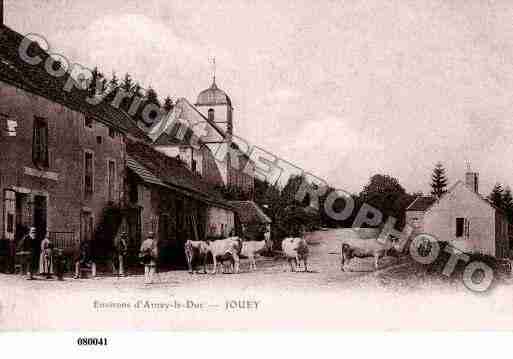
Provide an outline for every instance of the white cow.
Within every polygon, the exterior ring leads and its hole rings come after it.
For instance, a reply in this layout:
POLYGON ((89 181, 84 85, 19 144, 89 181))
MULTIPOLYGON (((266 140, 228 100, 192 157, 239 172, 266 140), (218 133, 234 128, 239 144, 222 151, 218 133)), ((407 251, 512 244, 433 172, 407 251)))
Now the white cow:
POLYGON ((256 270, 256 264, 255 255, 263 253, 261 252, 267 251, 272 249, 272 242, 269 236, 264 235, 265 239, 258 241, 247 241, 243 242, 242 249, 242 254, 248 257, 250 264, 249 270, 256 270))
POLYGON ((212 274, 216 274, 217 270, 218 260, 220 265, 223 260, 229 259, 233 261, 234 269, 235 273, 239 273, 240 267, 240 255, 242 248, 242 239, 238 237, 231 237, 226 239, 211 241, 206 241, 207 247, 207 253, 212 253, 213 263, 213 269, 212 274))
POLYGON ((411 234, 411 230, 408 229, 406 233, 402 238, 396 239, 392 238, 392 236, 388 235, 384 238, 373 238, 367 239, 357 238, 345 239, 342 244, 341 253, 341 270, 345 272, 345 264, 355 257, 359 258, 372 257, 374 258, 374 266, 376 271, 378 269, 379 259, 385 256, 388 251, 393 248, 399 251, 401 250, 411 234))
POLYGON ((282 250, 290 265, 291 269, 293 272, 299 269, 300 265, 300 260, 303 260, 304 266, 305 267, 304 271, 307 272, 307 260, 309 249, 306 240, 303 238, 296 237, 298 238, 287 238, 283 239, 282 244, 282 250), (292 265, 292 262, 295 262, 295 266, 292 265))

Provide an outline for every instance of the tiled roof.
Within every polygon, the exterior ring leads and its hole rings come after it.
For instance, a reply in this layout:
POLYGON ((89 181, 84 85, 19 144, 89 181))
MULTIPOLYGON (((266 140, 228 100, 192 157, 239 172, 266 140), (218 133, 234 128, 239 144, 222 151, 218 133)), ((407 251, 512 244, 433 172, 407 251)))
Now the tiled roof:
POLYGON ((157 151, 150 146, 140 142, 128 141, 127 146, 127 152, 128 156, 127 163, 128 167, 146 182, 168 187, 207 203, 218 205, 227 208, 232 209, 231 205, 223 199, 222 195, 198 175, 190 171, 182 162, 177 159, 169 157, 157 151))
POLYGON ((428 209, 436 200, 436 198, 432 196, 419 196, 407 207, 407 211, 424 211, 428 209))
POLYGON ((44 62, 50 56, 37 45, 32 45, 29 50, 32 56, 39 55, 43 61, 38 65, 31 65, 22 60, 18 52, 20 44, 24 37, 20 34, 5 26, 0 25, 0 80, 27 91, 43 97, 91 117, 100 122, 113 127, 122 132, 127 133, 140 140, 149 141, 148 137, 124 111, 113 107, 109 103, 103 102, 97 105, 93 105, 86 102, 87 92, 74 87, 70 92, 64 89, 68 80, 75 81, 67 74, 59 78, 49 75, 44 68, 44 62))
POLYGON ((268 224, 272 222, 271 220, 254 201, 230 201, 229 203, 234 207, 237 213, 242 224, 268 224))
MULTIPOLYGON (((180 142, 180 144, 188 144, 193 132, 188 130, 186 135, 184 135, 182 140, 175 138, 177 129, 176 125, 182 118, 184 110, 187 114, 189 112, 196 115, 199 120, 206 123, 215 130, 215 132, 220 136, 213 142, 223 142, 227 137, 227 135, 217 124, 206 117, 193 105, 186 98, 179 98, 172 111, 166 116, 161 119, 161 121, 153 125, 147 132, 155 144, 158 141, 160 145, 177 144, 172 142, 180 142), (171 137, 166 137, 160 138, 165 133, 171 137), (171 144, 166 142, 171 139, 171 144)), ((203 141, 207 143, 211 141, 203 141)))
POLYGON ((144 182, 154 184, 161 186, 167 186, 162 180, 157 177, 143 165, 131 157, 127 157, 127 167, 140 177, 144 182))

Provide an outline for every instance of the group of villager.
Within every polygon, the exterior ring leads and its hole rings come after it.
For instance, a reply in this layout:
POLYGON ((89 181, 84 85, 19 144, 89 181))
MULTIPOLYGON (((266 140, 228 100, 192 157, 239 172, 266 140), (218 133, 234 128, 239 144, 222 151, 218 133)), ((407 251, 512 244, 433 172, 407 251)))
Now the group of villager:
MULTIPOLYGON (((210 260, 213 264, 210 274, 218 274, 222 268, 224 274, 227 262, 231 273, 240 273, 241 258, 247 258, 249 263, 249 271, 257 271, 256 257, 265 253, 272 253, 273 243, 269 230, 261 233, 261 238, 255 240, 233 235, 227 238, 214 240, 186 241, 184 250, 189 272, 193 274, 197 266, 202 267, 203 273, 207 273, 207 265, 210 260)), ((34 274, 38 273, 42 278, 49 279, 55 276, 62 281, 64 270, 64 257, 61 250, 56 248, 48 236, 44 237, 42 241, 38 241, 36 229, 32 226, 16 245, 16 256, 21 272, 28 279, 34 279, 34 274)), ((347 265, 352 258, 374 257, 374 267, 378 270, 378 262, 380 258, 385 256, 390 249, 399 249, 403 246, 406 238, 394 240, 387 236, 383 239, 358 239, 344 240, 340 247, 341 271, 347 270, 347 265)), ((300 231, 295 237, 287 237, 281 241, 281 256, 285 258, 289 264, 292 272, 298 271, 303 263, 304 272, 308 270, 307 266, 309 250, 304 232, 300 231)), ((159 250, 157 241, 153 232, 149 232, 146 238, 141 244, 138 256, 140 262, 144 267, 144 282, 148 284, 152 283, 158 268, 159 250)), ((74 278, 80 278, 85 267, 90 269, 94 278, 96 274, 96 264, 93 258, 91 245, 90 241, 81 241, 73 257, 74 269, 74 278)), ((114 240, 112 251, 112 270, 120 276, 126 275, 125 267, 128 250, 128 236, 127 232, 122 232, 114 240)))
POLYGON ((34 280, 34 274, 38 273, 45 278, 49 279, 56 275, 58 279, 62 279, 64 270, 63 265, 62 254, 59 250, 55 250, 52 242, 47 235, 42 241, 38 241, 37 236, 36 228, 31 227, 26 235, 23 236, 16 246, 16 256, 21 269, 21 273, 26 275, 27 280, 34 280))

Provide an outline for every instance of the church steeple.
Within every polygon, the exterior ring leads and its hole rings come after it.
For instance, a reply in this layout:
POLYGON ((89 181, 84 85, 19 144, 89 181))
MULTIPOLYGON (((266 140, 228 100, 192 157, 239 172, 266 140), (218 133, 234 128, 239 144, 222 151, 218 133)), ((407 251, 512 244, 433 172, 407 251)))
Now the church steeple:
POLYGON ((197 100, 196 105, 199 111, 212 122, 216 124, 221 129, 230 137, 233 135, 233 128, 232 113, 233 109, 230 97, 222 90, 217 86, 216 79, 216 61, 214 57, 212 60, 212 83, 210 87, 199 94, 197 100))

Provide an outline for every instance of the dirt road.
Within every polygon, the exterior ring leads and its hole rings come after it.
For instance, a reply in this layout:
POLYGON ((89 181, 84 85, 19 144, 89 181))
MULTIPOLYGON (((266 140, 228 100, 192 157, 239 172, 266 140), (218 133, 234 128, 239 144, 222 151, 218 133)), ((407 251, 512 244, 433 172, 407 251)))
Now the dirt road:
MULTIPOLYGON (((384 284, 380 273, 369 272, 372 268, 372 260, 355 260, 352 265, 354 272, 341 272, 339 263, 340 231, 326 231, 309 234, 307 238, 310 244, 309 273, 291 273, 287 263, 282 259, 259 259, 257 272, 249 272, 247 260, 242 263, 243 274, 191 275, 185 271, 161 272, 153 285, 144 286, 142 276, 130 276, 125 278, 101 277, 95 279, 67 280, 63 282, 42 280, 28 281, 12 275, 0 275, 0 329, 23 330, 31 329, 138 330, 175 330, 314 329, 386 329, 409 328, 419 329, 480 328, 509 328, 510 320, 503 319, 513 315, 511 303, 511 286, 502 287, 489 296, 477 296, 464 290, 449 288, 430 288, 429 283, 413 290, 401 286, 402 282, 388 280, 384 284)), ((384 259, 382 266, 393 264, 391 259, 384 259)))

